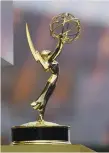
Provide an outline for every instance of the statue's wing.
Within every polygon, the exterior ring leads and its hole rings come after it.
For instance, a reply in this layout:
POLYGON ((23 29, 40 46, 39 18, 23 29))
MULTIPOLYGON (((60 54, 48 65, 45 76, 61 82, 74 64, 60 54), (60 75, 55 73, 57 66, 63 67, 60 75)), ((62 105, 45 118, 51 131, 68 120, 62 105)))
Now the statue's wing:
POLYGON ((39 60, 40 54, 37 50, 35 50, 32 40, 30 34, 27 23, 26 24, 26 33, 28 42, 31 52, 37 62, 39 60))
POLYGON ((39 52, 36 50, 35 49, 30 35, 27 23, 26 24, 26 33, 29 46, 32 54, 36 61, 40 61, 40 62, 44 68, 44 69, 48 69, 49 64, 46 62, 44 60, 41 56, 39 52))

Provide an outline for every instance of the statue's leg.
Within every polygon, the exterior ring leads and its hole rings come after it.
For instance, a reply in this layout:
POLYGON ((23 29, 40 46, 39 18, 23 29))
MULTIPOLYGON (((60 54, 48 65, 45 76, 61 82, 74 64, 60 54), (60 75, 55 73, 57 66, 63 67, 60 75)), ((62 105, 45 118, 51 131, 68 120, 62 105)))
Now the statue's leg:
POLYGON ((38 110, 39 108, 41 110, 44 104, 45 98, 45 96, 51 85, 51 83, 47 81, 47 82, 42 92, 37 100, 31 103, 31 105, 34 109, 38 110))
POLYGON ((40 109, 38 110, 39 112, 39 116, 38 121, 41 121, 39 122, 43 121, 44 117, 44 116, 46 105, 54 90, 56 86, 56 83, 52 83, 54 84, 50 84, 50 86, 48 87, 50 87, 48 91, 47 89, 47 91, 44 98, 44 102, 41 110, 41 106, 40 109))
POLYGON ((38 101, 36 101, 32 103, 31 102, 31 106, 35 109, 38 110, 40 114, 39 118, 43 118, 45 110, 46 105, 55 88, 57 80, 57 75, 53 74, 52 74, 50 78, 48 80, 46 85, 41 94, 37 100, 38 101))

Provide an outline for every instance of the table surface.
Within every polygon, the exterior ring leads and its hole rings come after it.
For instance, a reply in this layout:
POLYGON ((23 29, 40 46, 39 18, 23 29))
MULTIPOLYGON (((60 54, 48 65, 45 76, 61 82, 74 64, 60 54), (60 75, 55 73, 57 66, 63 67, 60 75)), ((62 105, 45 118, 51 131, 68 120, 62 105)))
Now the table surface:
POLYGON ((12 145, 14 146, 10 145, 2 145, 1 148, 1 152, 96 152, 82 145, 74 145, 70 144, 64 145, 66 144, 62 145, 50 145, 46 144, 48 145, 40 144, 36 144, 38 145, 12 145))

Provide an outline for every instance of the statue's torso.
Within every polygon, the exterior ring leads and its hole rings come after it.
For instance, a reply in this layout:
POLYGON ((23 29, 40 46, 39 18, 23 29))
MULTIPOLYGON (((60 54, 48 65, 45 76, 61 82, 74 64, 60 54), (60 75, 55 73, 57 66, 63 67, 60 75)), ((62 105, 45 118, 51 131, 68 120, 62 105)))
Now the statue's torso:
POLYGON ((52 71, 54 74, 58 74, 59 72, 59 66, 58 62, 54 60, 54 61, 50 63, 50 67, 52 71))

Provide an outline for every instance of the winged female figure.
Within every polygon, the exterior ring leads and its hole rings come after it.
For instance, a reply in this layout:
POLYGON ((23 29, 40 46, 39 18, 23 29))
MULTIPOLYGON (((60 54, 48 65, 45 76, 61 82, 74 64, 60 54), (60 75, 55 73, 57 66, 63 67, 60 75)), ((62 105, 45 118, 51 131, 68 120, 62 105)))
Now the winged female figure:
POLYGON ((26 24, 26 33, 29 46, 32 54, 36 61, 41 63, 41 64, 46 72, 51 72, 51 75, 49 79, 48 79, 46 84, 43 90, 40 95, 36 100, 31 103, 31 105, 36 111, 37 109, 39 113, 39 117, 38 121, 41 122, 45 121, 44 120, 44 115, 46 106, 48 101, 52 94, 54 90, 55 89, 59 74, 59 64, 56 60, 56 59, 60 54, 65 43, 69 43, 74 40, 78 37, 80 31, 79 20, 78 21, 75 17, 68 13, 64 13, 57 16, 54 18, 53 19, 51 24, 50 25, 50 30, 51 34, 54 38, 58 38, 58 42, 56 47, 54 51, 53 52, 48 50, 44 50, 40 53, 35 49, 33 44, 31 38, 29 31, 29 29, 27 23, 26 24), (69 24, 74 22, 77 23, 77 32, 74 34, 69 34, 72 30, 73 29, 69 28, 69 24), (59 28, 61 28, 61 32, 57 34, 56 32, 55 34, 55 30, 59 28), (65 31, 65 26, 67 26, 66 30, 65 31))

